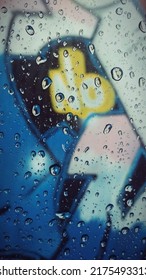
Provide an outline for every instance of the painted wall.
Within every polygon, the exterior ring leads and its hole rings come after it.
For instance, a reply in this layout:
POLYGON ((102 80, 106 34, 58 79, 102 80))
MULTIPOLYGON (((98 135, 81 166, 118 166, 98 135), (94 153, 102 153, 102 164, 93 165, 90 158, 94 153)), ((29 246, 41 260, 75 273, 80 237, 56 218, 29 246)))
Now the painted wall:
POLYGON ((0 39, 1 43, 0 64, 0 170, 0 221, 1 225, 0 238, 0 259, 146 259, 146 141, 146 62, 146 32, 145 9, 144 1, 130 1, 126 0, 116 1, 73 1, 67 0, 9 1, 0 2, 0 39))

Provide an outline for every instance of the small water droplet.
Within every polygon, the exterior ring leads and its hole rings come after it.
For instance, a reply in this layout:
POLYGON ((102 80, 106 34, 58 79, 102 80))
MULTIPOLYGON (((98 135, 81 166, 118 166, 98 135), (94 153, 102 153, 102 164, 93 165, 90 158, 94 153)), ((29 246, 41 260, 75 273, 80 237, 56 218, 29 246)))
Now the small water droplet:
POLYGON ((64 12, 63 9, 59 9, 58 13, 59 15, 63 15, 64 12))
POLYGON ((15 208, 15 212, 18 213, 22 213, 23 212, 23 208, 18 206, 18 207, 15 208))
POLYGON ((89 240, 89 236, 86 234, 85 234, 81 236, 81 240, 84 244, 85 243, 89 240))
POLYGON ((126 235, 128 233, 129 229, 128 227, 124 227, 121 229, 121 233, 124 235, 126 235))
POLYGON ((28 35, 33 36, 35 32, 33 27, 31 25, 27 25, 25 28, 26 31, 28 35))
POLYGON ((63 133, 66 135, 70 134, 69 133, 69 131, 68 127, 64 127, 63 129, 63 133))
POLYGON ((90 149, 88 145, 84 150, 85 153, 90 149))
POLYGON ((41 149, 38 153, 40 157, 41 156, 43 159, 45 156, 45 152, 42 150, 41 149))
POLYGON ((51 227, 53 227, 56 223, 56 219, 53 219, 49 221, 48 225, 51 227))
POLYGON ((146 20, 141 20, 143 21, 140 21, 139 25, 139 29, 144 33, 146 33, 146 20))
POLYGON ((146 79, 144 77, 140 77, 138 83, 139 83, 139 87, 144 87, 146 84, 146 79))
POLYGON ((32 151, 31 154, 32 157, 35 157, 36 156, 36 152, 34 151, 32 151))
POLYGON ((69 95, 68 102, 70 103, 74 102, 75 98, 75 97, 71 95, 70 97, 69 95))
POLYGON ((16 148, 20 148, 21 147, 21 143, 20 142, 16 142, 15 145, 16 148))
POLYGON ((44 15, 42 11, 39 12, 39 17, 42 18, 44 17, 44 15))
POLYGON ((2 13, 5 13, 3 14, 7 13, 8 10, 7 9, 4 5, 1 9, 2 13))
POLYGON ((40 106, 38 105, 34 105, 32 108, 32 114, 35 116, 39 116, 41 111, 40 108, 40 106))
POLYGON ((50 166, 49 171, 51 175, 56 176, 60 173, 61 169, 61 167, 57 164, 52 165, 50 166))
POLYGON ((61 102, 63 101, 65 97, 63 93, 60 92, 56 94, 55 97, 56 101, 60 103, 61 102))
POLYGON ((28 217, 25 221, 25 225, 30 225, 33 221, 33 219, 29 218, 28 217))
POLYGON ((114 67, 111 71, 112 78, 116 81, 120 81, 123 76, 123 72, 121 68, 119 67, 114 67))
POLYGON ((56 216, 60 219, 69 219, 71 217, 71 213, 69 212, 64 212, 60 213, 56 213, 56 216))
POLYGON ((73 117, 72 113, 67 113, 66 118, 67 121, 71 121, 72 117, 73 117))
POLYGON ((47 58, 39 55, 36 59, 36 63, 39 65, 46 62, 47 60, 47 58))
POLYGON ((82 83, 83 90, 84 89, 88 89, 88 85, 86 83, 82 83))
POLYGON ((116 14, 118 15, 122 15, 123 11, 124 10, 120 7, 119 6, 116 10, 116 14))
POLYGON ((64 57, 68 57, 69 54, 67 50, 63 50, 65 51, 63 53, 64 57))
POLYGON ((65 256, 69 256, 70 252, 70 249, 69 248, 65 248, 64 250, 64 254, 65 256))
POLYGON ((106 211, 108 212, 112 210, 114 206, 113 204, 108 204, 106 207, 106 211))
POLYGON ((128 199, 127 202, 127 206, 130 207, 133 205, 133 200, 132 199, 128 199))
POLYGON ((81 227, 85 225, 85 222, 84 221, 80 221, 77 223, 77 227, 81 227))
POLYGON ((126 185, 125 187, 125 191, 130 192, 132 192, 133 188, 131 185, 126 185))
POLYGON ((111 130, 112 129, 112 125, 111 124, 107 124, 104 129, 103 132, 104 134, 108 134, 111 130))
POLYGON ((88 47, 91 54, 94 54, 95 50, 95 48, 93 44, 90 44, 88 47))
POLYGON ((31 177, 32 175, 33 174, 29 171, 28 171, 24 174, 24 178, 27 179, 31 177))
POLYGON ((97 76, 94 80, 94 83, 96 87, 100 87, 101 85, 101 79, 98 77, 97 76))
POLYGON ((43 90, 45 90, 51 85, 52 81, 49 77, 45 77, 42 81, 42 86, 43 90))

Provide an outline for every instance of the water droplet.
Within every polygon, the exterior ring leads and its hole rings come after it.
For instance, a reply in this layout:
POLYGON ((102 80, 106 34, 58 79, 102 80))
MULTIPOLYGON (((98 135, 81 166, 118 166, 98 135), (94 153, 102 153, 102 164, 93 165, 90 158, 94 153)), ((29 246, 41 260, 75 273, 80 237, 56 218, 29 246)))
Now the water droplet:
POLYGON ((144 33, 146 33, 146 20, 141 20, 143 21, 140 21, 139 25, 139 29, 144 33))
POLYGON ((64 57, 68 57, 69 54, 67 50, 63 50, 65 51, 63 53, 64 57))
POLYGON ((20 35, 18 33, 16 36, 17 41, 21 40, 20 39, 20 35))
POLYGON ((126 4, 127 2, 127 0, 121 0, 122 5, 123 4, 126 4))
POLYGON ((146 237, 142 238, 142 243, 145 244, 146 244, 146 237))
POLYGON ((69 219, 71 217, 71 213, 69 212, 64 212, 60 213, 56 213, 56 216, 60 219, 69 219))
POLYGON ((64 98, 64 94, 60 92, 61 93, 57 93, 55 96, 56 101, 60 103, 61 102, 63 101, 65 97, 64 98))
POLYGON ((0 139, 3 139, 4 137, 4 133, 2 132, 0 132, 0 139))
POLYGON ((88 89, 88 85, 86 83, 82 83, 83 90, 84 89, 88 89))
POLYGON ((84 244, 85 243, 89 240, 89 236, 86 234, 85 234, 81 236, 81 240, 84 244))
POLYGON ((130 192, 132 192, 133 188, 131 185, 126 185, 125 187, 125 191, 130 192))
POLYGON ((35 157, 36 156, 36 152, 34 151, 31 152, 32 157, 35 157))
POLYGON ((24 174, 24 178, 27 179, 31 177, 32 173, 29 171, 28 171, 24 174))
POLYGON ((45 57, 43 57, 39 55, 36 59, 36 63, 39 65, 46 62, 47 60, 47 58, 45 57))
POLYGON ((79 36, 83 36, 83 29, 80 29, 79 32, 79 36))
POLYGON ((140 77, 138 83, 139 83, 139 87, 144 87, 146 84, 146 79, 142 77, 140 77))
POLYGON ((20 139, 20 134, 18 133, 17 132, 14 136, 15 141, 19 141, 20 139))
POLYGON ((34 105, 32 108, 32 114, 35 116, 39 116, 41 111, 40 108, 40 106, 38 105, 34 105))
POLYGON ((97 198, 99 196, 99 192, 96 192, 95 195, 97 198))
POLYGON ((69 131, 68 127, 64 127, 63 129, 63 133, 66 135, 70 134, 69 133, 69 131))
POLYGON ((33 36, 35 32, 33 27, 31 25, 27 25, 25 28, 26 31, 28 35, 33 36))
POLYGON ((61 169, 61 167, 57 164, 52 165, 50 166, 49 171, 51 175, 56 176, 60 173, 61 169))
POLYGON ((96 87, 100 87, 101 85, 101 79, 98 77, 97 76, 94 80, 94 83, 96 87))
POLYGON ((42 150, 41 149, 38 153, 40 157, 41 156, 43 159, 45 156, 45 152, 42 150))
POLYGON ((7 9, 4 5, 1 9, 2 13, 5 13, 3 14, 7 13, 8 10, 7 9))
POLYGON ((44 91, 46 89, 51 85, 52 81, 49 77, 45 77, 42 81, 42 87, 44 91))
POLYGON ((88 47, 91 54, 94 54, 95 50, 95 48, 93 44, 90 44, 88 47))
POLYGON ((21 143, 20 142, 16 142, 15 145, 16 148, 20 148, 21 147, 21 143))
POLYGON ((18 213, 22 213, 23 212, 23 208, 18 206, 18 207, 15 208, 15 212, 18 213))
POLYGON ((33 219, 29 218, 28 217, 25 221, 25 225, 30 225, 33 221, 33 219))
POLYGON ((126 235, 128 233, 129 229, 128 227, 124 227, 121 229, 121 233, 124 235, 126 235))
POLYGON ((112 78, 116 81, 120 81, 123 76, 123 72, 121 68, 119 67, 114 67, 111 71, 112 78))
POLYGON ((74 102, 75 98, 75 97, 71 95, 70 97, 69 95, 68 102, 70 103, 74 102))
POLYGON ((69 256, 70 252, 70 249, 69 248, 65 248, 64 250, 64 254, 65 256, 69 256))
POLYGON ((85 222, 84 221, 80 221, 77 223, 77 227, 80 227, 85 226, 85 222))
POLYGON ((112 125, 111 124, 107 124, 104 129, 103 132, 104 134, 108 134, 111 130, 112 129, 112 125))
POLYGON ((113 204, 108 204, 106 207, 106 211, 108 212, 112 210, 114 206, 113 204))
POLYGON ((90 149, 88 145, 84 150, 85 153, 90 149))
POLYGON ((122 15, 123 11, 124 10, 120 7, 119 6, 116 10, 117 15, 122 15))
POLYGON ((44 15, 42 11, 39 12, 39 17, 42 18, 44 17, 44 15))
POLYGON ((133 200, 132 199, 128 199, 127 202, 127 206, 130 207, 133 205, 133 200))
POLYGON ((67 121, 71 121, 72 117, 73 117, 72 113, 67 113, 66 118, 67 121))
POLYGON ((105 241, 101 241, 100 244, 102 248, 105 248, 106 246, 106 242, 105 241))
POLYGON ((59 9, 58 13, 59 15, 63 15, 64 12, 63 9, 59 9))
POLYGON ((56 223, 56 219, 53 219, 49 221, 48 225, 51 227, 53 227, 56 223))

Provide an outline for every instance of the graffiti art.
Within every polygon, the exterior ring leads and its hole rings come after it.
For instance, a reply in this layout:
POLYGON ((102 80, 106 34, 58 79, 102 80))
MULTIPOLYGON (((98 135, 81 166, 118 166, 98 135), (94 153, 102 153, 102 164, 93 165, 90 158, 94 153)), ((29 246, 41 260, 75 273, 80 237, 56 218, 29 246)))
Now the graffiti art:
POLYGON ((0 118, 0 222, 1 226, 0 237, 0 260, 10 260, 15 259, 24 260, 123 260, 146 259, 146 122, 146 11, 145 2, 136 0, 101 1, 91 0, 49 0, 25 1, 8 0, 0 2, 0 38, 1 42, 0 65, 0 118))

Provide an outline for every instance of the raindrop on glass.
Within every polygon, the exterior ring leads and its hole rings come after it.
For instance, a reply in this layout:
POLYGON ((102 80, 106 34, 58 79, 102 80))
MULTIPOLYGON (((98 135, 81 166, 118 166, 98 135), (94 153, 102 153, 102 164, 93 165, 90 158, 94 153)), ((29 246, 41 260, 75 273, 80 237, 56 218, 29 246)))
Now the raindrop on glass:
POLYGON ((3 14, 7 13, 7 9, 4 5, 1 9, 2 13, 5 13, 3 14))
POLYGON ((39 56, 36 58, 36 63, 39 65, 46 62, 47 60, 47 58, 39 56))
POLYGON ((70 103, 74 102, 75 98, 75 97, 71 95, 70 97, 69 95, 68 102, 70 103))
POLYGON ((27 218, 25 221, 25 225, 29 225, 34 221, 30 218, 27 218))
POLYGON ((49 169, 50 174, 54 176, 60 175, 59 174, 61 170, 61 167, 57 164, 53 164, 55 165, 51 165, 49 169))
POLYGON ((29 171, 28 171, 24 174, 24 178, 27 179, 31 177, 32 173, 29 171))
POLYGON ((65 51, 63 53, 64 57, 68 57, 69 54, 67 50, 63 50, 65 51))
POLYGON ((94 79, 94 83, 96 87, 100 87, 101 83, 101 81, 99 77, 97 77, 94 79))
POLYGON ((49 77, 45 77, 42 81, 42 86, 43 90, 45 90, 51 85, 52 81, 49 77))
POLYGON ((63 93, 59 92, 61 93, 57 93, 55 96, 56 101, 58 102, 62 102, 64 99, 65 98, 63 93))
POLYGON ((123 76, 123 72, 121 68, 119 67, 114 67, 111 71, 112 78, 116 81, 120 81, 123 76))
POLYGON ((144 33, 146 33, 146 20, 141 20, 143 21, 140 21, 139 25, 139 29, 144 33))
POLYGON ((26 31, 28 35, 33 36, 35 32, 33 27, 31 25, 27 25, 25 28, 26 31))
POLYGON ((84 89, 88 89, 88 85, 86 83, 82 83, 83 90, 84 89))
POLYGON ((140 87, 144 87, 146 84, 146 79, 144 77, 140 77, 138 82, 139 86, 140 87))
POLYGON ((107 124, 104 129, 103 132, 104 134, 108 134, 111 130, 112 129, 112 125, 111 124, 107 124))
POLYGON ((41 111, 40 108, 40 106, 38 105, 34 105, 32 108, 32 114, 35 116, 39 116, 41 111))
POLYGON ((124 227, 121 229, 121 233, 124 235, 126 235, 128 233, 129 229, 128 227, 124 227))
POLYGON ((118 15, 122 15, 123 11, 123 9, 119 7, 116 9, 116 14, 118 15))
POLYGON ((94 54, 95 48, 93 44, 90 44, 89 47, 88 47, 91 54, 94 54))

